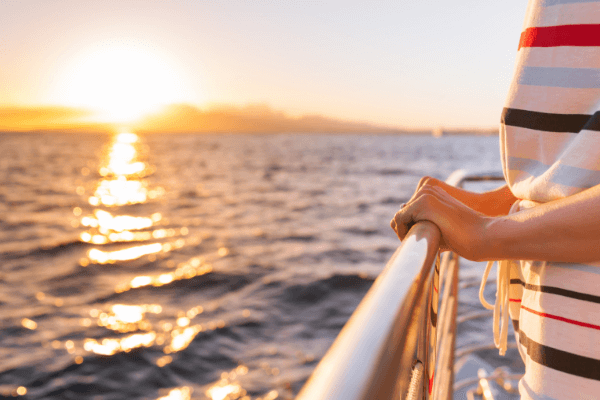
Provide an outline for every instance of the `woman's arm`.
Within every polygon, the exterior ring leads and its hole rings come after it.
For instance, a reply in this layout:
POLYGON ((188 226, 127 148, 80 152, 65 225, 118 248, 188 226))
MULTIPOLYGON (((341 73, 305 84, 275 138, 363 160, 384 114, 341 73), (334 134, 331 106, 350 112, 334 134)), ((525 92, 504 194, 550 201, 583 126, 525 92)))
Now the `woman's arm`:
POLYGON ((489 216, 507 215, 513 203, 517 200, 507 185, 505 185, 494 190, 482 193, 471 192, 466 190, 449 185, 444 182, 434 178, 426 176, 420 180, 415 193, 410 201, 416 197, 420 189, 425 186, 434 186, 439 187, 456 199, 474 210, 489 216))
MULTIPOLYGON (((600 261, 600 185, 594 187, 567 198, 546 203, 537 207, 509 215, 491 216, 477 210, 458 200, 439 186, 423 185, 413 197, 395 216, 390 224, 402 241, 411 225, 421 220, 429 220, 438 226, 442 234, 441 249, 454 251, 465 258, 473 260, 496 260, 505 259, 548 260, 560 262, 587 262, 600 261)), ((486 209, 479 206, 480 210, 486 209)))
POLYGON ((483 260, 513 259, 530 260, 541 260, 561 262, 578 262, 582 263, 600 261, 600 184, 566 198, 545 203, 534 208, 498 218, 489 218, 484 225, 483 237, 485 241, 496 244, 492 246, 482 246, 479 258, 483 260))

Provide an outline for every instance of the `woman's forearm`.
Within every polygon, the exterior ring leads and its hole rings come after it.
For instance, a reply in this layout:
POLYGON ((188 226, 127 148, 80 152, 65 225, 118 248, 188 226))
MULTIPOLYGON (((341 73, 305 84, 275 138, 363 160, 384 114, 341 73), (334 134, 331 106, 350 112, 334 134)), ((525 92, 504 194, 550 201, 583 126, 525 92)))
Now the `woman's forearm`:
POLYGON ((507 215, 512 205, 517 200, 507 185, 501 187, 494 190, 482 193, 478 193, 472 192, 446 184, 446 183, 433 178, 425 177, 418 186, 431 185, 440 187, 454 198, 476 211, 489 216, 507 215))
POLYGON ((488 218, 485 224, 480 246, 482 251, 477 258, 483 260, 513 259, 518 260, 541 260, 561 262, 587 262, 600 261, 600 184, 572 196, 543 204, 539 206, 510 215, 488 218))
POLYGON ((511 207, 517 200, 511 191, 507 184, 489 192, 482 193, 478 204, 474 204, 474 207, 469 206, 477 211, 489 216, 499 216, 508 214, 511 207))

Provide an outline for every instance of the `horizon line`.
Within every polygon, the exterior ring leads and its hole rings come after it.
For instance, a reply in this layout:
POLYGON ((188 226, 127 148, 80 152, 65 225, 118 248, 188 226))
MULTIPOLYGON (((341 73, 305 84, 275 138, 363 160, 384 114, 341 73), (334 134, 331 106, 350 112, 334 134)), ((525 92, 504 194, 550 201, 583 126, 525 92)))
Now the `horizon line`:
POLYGON ((53 131, 70 131, 98 133, 112 133, 116 131, 127 130, 144 134, 163 133, 340 133, 350 133, 431 134, 435 132, 446 134, 466 133, 481 134, 493 134, 499 127, 448 126, 422 127, 409 127, 395 126, 373 122, 343 119, 316 113, 293 116, 282 110, 277 110, 264 103, 250 103, 242 106, 227 104, 214 104, 203 108, 187 103, 175 103, 164 106, 156 112, 147 113, 142 117, 130 122, 115 122, 98 120, 93 118, 99 112, 88 109, 61 105, 0 105, 0 132, 7 133, 53 131))

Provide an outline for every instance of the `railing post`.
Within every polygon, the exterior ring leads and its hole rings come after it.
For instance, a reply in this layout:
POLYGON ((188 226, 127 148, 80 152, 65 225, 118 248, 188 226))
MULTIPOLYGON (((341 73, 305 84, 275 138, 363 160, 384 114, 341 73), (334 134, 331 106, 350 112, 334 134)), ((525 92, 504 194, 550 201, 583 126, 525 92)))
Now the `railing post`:
POLYGON ((439 358, 436 367, 437 376, 434 385, 434 399, 439 400, 451 400, 453 395, 454 367, 454 352, 456 332, 456 318, 458 302, 458 274, 459 270, 458 257, 454 252, 450 257, 446 258, 445 277, 443 285, 443 290, 442 306, 439 316, 439 341, 438 339, 439 358))

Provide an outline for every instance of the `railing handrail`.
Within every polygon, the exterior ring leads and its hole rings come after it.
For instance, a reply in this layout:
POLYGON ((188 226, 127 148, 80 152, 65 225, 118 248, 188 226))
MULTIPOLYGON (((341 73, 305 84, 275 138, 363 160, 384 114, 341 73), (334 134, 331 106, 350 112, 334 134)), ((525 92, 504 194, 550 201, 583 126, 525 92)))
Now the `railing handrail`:
MULTIPOLYGON (((413 310, 417 307, 424 290, 426 279, 435 260, 440 238, 439 229, 432 223, 425 221, 414 225, 400 246, 354 312, 299 394, 296 400, 361 400, 369 398, 394 398, 390 396, 373 396, 370 392, 370 388, 390 394, 395 387, 398 376, 403 375, 401 366, 386 365, 385 359, 390 358, 389 349, 401 350, 406 342, 416 342, 416 333, 411 327, 413 310), (382 365, 389 370, 375 373, 382 365)), ((408 373, 412 366, 409 362, 408 373)))
MULTIPOLYGON (((299 394, 297 400, 338 400, 400 399, 406 394, 417 347, 417 339, 425 335, 422 330, 427 312, 431 273, 439 247, 440 232, 436 225, 426 220, 414 225, 350 318, 299 394)), ((457 170, 445 182, 454 186, 460 186, 464 180, 471 180, 466 170, 457 170)))

